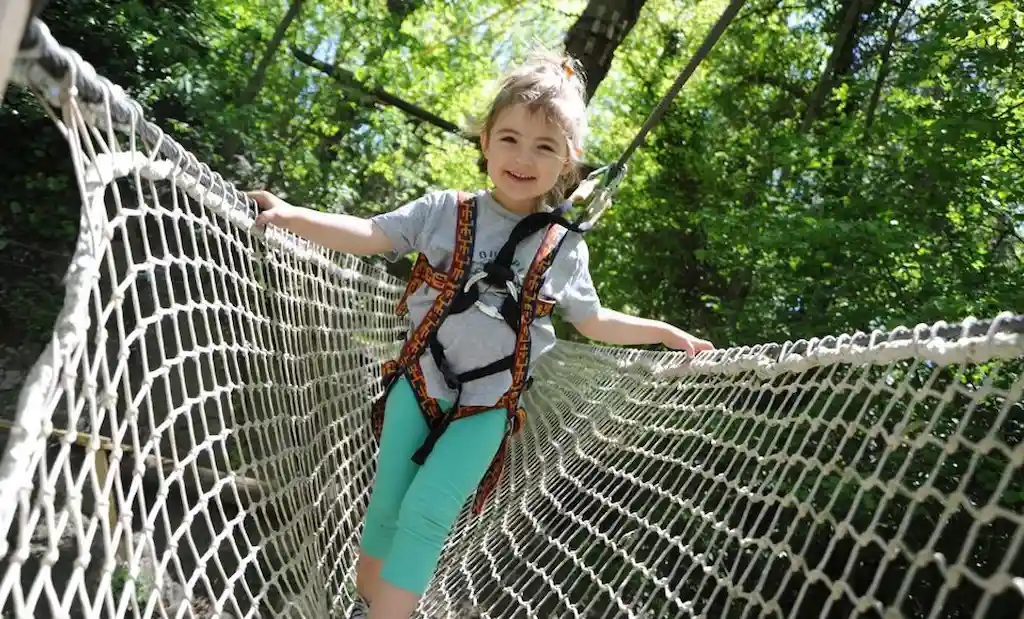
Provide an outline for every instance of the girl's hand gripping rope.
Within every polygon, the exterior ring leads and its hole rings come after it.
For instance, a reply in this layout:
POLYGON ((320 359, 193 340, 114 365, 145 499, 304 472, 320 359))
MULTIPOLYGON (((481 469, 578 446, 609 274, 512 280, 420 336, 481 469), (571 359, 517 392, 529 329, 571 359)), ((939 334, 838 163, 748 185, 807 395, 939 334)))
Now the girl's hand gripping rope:
POLYGON ((368 219, 337 213, 326 213, 299 206, 295 206, 269 192, 263 191, 249 191, 246 195, 256 201, 259 211, 254 223, 254 228, 260 230, 271 224, 329 249, 356 255, 372 255, 383 254, 393 251, 393 244, 386 235, 368 219))
POLYGON ((264 229, 269 223, 287 230, 287 221, 294 217, 296 207, 267 191, 250 191, 245 194, 256 202, 258 211, 254 224, 256 228, 264 229))
POLYGON ((676 327, 669 326, 663 339, 662 344, 671 349, 684 351, 694 357, 701 352, 716 349, 712 342, 698 338, 676 327))

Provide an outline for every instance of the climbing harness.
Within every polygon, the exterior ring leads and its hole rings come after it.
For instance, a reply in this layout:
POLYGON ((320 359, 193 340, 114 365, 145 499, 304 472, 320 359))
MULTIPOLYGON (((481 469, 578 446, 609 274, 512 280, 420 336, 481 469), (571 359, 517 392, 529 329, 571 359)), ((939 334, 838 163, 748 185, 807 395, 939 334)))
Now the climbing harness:
POLYGON ((533 380, 528 376, 531 344, 530 328, 534 320, 551 315, 555 304, 539 296, 548 271, 569 231, 582 234, 590 230, 608 207, 626 171, 628 160, 659 120, 687 80, 720 37, 745 0, 733 0, 694 56, 616 162, 593 171, 581 184, 582 194, 590 193, 574 223, 564 217, 573 201, 566 201, 553 210, 533 213, 520 220, 495 258, 474 275, 469 274, 476 233, 477 199, 467 194, 459 194, 454 248, 447 273, 435 269, 422 253, 418 257, 405 290, 397 306, 398 315, 407 313, 409 296, 425 285, 438 292, 423 320, 411 331, 397 359, 386 361, 382 368, 384 392, 372 405, 372 428, 377 441, 381 439, 387 397, 398 380, 404 376, 409 382, 430 431, 411 459, 421 466, 451 422, 490 410, 505 409, 508 423, 500 445, 477 490, 472 512, 479 514, 501 478, 509 438, 517 434, 525 423, 526 411, 520 407, 520 398, 533 380), (503 320, 516 335, 514 353, 486 365, 459 374, 451 368, 438 337, 440 326, 448 316, 464 312, 474 307, 489 316, 503 320), (512 372, 512 384, 495 404, 466 406, 460 403, 463 384, 506 371, 512 372), (429 396, 420 360, 428 350, 449 389, 457 392, 451 409, 442 412, 438 400, 429 396), (545 233, 522 283, 519 287, 512 265, 518 245, 542 229, 545 233), (479 288, 482 283, 507 291, 499 308, 490 306, 481 301, 479 288))
POLYGON ((486 264, 480 273, 470 276, 470 267, 475 239, 477 204, 475 197, 460 193, 454 247, 448 272, 437 271, 421 253, 397 308, 400 314, 406 314, 408 297, 424 285, 439 291, 423 320, 414 329, 404 344, 398 359, 387 361, 383 366, 384 393, 373 403, 373 430, 378 442, 381 437, 386 400, 391 388, 403 376, 409 381, 429 429, 428 437, 411 458, 421 466, 450 423, 459 419, 494 409, 506 409, 508 423, 502 442, 478 489, 473 509, 478 514, 501 478, 508 438, 518 433, 525 421, 526 413, 518 404, 531 379, 528 375, 531 345, 530 328, 534 320, 551 315, 555 302, 540 298, 540 290, 568 231, 582 233, 584 229, 562 217, 571 204, 567 202, 552 211, 531 213, 519 221, 495 258, 486 264), (503 320, 517 336, 513 353, 484 366, 460 373, 452 369, 437 336, 441 324, 448 316, 464 312, 474 307, 503 320), (463 384, 505 371, 512 372, 512 384, 494 405, 487 406, 465 406, 460 403, 463 384), (456 392, 452 408, 444 413, 436 399, 429 396, 419 359, 428 351, 449 388, 456 392), (520 287, 516 285, 516 276, 512 266, 518 245, 542 229, 545 233, 520 287), (499 309, 483 304, 478 289, 482 283, 508 291, 499 309))

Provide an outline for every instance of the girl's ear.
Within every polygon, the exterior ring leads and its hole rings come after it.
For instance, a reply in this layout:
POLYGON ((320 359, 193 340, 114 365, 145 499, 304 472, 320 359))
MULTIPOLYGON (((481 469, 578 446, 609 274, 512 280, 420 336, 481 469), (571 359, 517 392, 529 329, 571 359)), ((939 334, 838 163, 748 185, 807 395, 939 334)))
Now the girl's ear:
POLYGON ((488 142, 488 137, 486 132, 480 134, 480 138, 481 150, 485 158, 487 154, 488 142))

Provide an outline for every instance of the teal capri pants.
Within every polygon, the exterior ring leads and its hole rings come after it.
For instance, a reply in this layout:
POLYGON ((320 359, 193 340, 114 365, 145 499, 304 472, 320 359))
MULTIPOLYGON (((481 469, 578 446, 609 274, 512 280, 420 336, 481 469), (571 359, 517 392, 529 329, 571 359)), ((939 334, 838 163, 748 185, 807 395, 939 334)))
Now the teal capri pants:
MULTIPOLYGON (((495 409, 452 422, 438 440, 423 466, 416 465, 411 458, 427 437, 428 429, 410 384, 403 376, 392 386, 386 402, 375 481, 364 522, 362 549, 365 554, 383 561, 381 578, 394 586, 420 595, 424 593, 436 569, 443 546, 462 507, 481 481, 500 445, 506 426, 506 409, 495 409)), ((450 403, 440 402, 444 410, 450 409, 450 403)))

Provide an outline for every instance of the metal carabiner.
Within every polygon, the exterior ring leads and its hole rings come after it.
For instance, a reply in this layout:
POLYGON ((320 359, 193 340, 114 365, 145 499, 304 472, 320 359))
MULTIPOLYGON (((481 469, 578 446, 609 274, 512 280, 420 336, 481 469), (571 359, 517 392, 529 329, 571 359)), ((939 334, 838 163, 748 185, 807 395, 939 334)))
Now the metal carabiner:
POLYGON ((468 278, 467 282, 464 287, 464 292, 468 292, 472 286, 476 284, 487 277, 487 273, 484 271, 480 271, 468 278))
POLYGON ((626 166, 624 165, 611 175, 612 166, 604 166, 595 170, 588 175, 581 185, 594 182, 599 177, 603 177, 600 183, 584 200, 583 211, 577 222, 584 222, 592 226, 609 207, 613 197, 626 172, 626 166))

